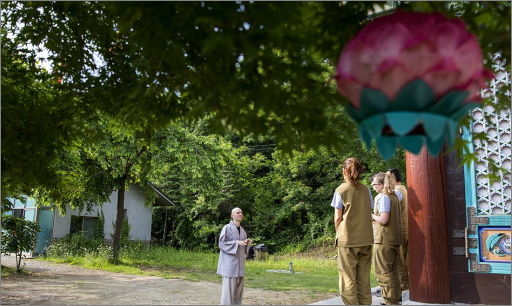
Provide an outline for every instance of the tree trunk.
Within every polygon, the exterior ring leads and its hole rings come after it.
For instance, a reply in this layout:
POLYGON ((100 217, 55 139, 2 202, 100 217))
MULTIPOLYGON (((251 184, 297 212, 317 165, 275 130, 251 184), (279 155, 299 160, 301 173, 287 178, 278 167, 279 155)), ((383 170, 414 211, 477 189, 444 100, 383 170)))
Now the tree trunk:
POLYGON ((169 209, 165 208, 165 214, 164 229, 163 234, 162 241, 165 245, 167 233, 168 221, 168 210, 169 209))
POLYGON ((116 220, 112 245, 113 249, 113 262, 117 264, 119 255, 121 234, 123 219, 124 207, 125 189, 126 181, 130 176, 130 170, 134 163, 146 150, 146 146, 143 146, 131 162, 130 161, 126 163, 124 174, 120 179, 120 188, 118 192, 117 211, 116 220))
POLYGON ((19 252, 21 253, 16 253, 16 257, 17 271, 18 274, 21 274, 21 263, 22 255, 22 251, 19 252))
POLYGON ((126 175, 120 178, 120 187, 118 191, 117 212, 112 245, 113 249, 113 258, 114 262, 118 262, 119 253, 120 247, 120 242, 122 225, 123 219, 124 205, 125 191, 126 175))
POLYGON ((173 213, 172 216, 172 229, 171 244, 172 246, 176 246, 175 231, 175 213, 173 213))

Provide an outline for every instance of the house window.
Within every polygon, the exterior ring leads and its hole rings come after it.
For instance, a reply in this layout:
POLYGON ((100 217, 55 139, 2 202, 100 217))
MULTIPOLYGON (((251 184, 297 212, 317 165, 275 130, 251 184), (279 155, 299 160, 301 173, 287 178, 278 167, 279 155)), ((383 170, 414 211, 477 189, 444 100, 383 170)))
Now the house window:
POLYGON ((92 239, 94 236, 95 227, 96 219, 98 218, 92 217, 71 216, 70 233, 70 235, 77 234, 75 233, 83 232, 86 237, 92 239))
POLYGON ((127 209, 124 209, 123 212, 123 220, 127 218, 127 209))
POLYGON ((24 218, 24 209, 13 209, 13 216, 19 218, 24 218))
POLYGON ((83 230, 85 234, 85 236, 92 239, 94 236, 95 228, 96 218, 84 218, 83 223, 83 230))

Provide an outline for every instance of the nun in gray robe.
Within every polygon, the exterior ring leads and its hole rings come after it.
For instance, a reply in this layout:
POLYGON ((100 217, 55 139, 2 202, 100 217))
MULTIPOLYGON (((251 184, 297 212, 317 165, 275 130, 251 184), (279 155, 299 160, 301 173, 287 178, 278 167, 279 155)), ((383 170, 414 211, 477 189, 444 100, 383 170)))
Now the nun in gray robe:
POLYGON ((246 255, 249 249, 249 245, 244 245, 240 245, 239 241, 243 241, 247 244, 247 234, 241 225, 239 232, 233 220, 229 224, 225 225, 222 230, 219 239, 219 243, 220 253, 218 265, 217 274, 222 275, 222 288, 221 305, 241 305, 243 293, 244 274, 246 255))

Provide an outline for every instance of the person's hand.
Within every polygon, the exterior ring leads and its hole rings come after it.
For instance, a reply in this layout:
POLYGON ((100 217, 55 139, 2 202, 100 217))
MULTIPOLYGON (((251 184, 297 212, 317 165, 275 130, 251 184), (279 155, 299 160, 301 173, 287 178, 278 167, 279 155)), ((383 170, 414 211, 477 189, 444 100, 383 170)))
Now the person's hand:
POLYGON ((251 239, 247 239, 245 240, 246 244, 247 245, 251 245, 252 244, 252 240, 251 239))
POLYGON ((237 241, 238 243, 238 245, 245 246, 247 245, 246 239, 245 241, 241 240, 237 241))

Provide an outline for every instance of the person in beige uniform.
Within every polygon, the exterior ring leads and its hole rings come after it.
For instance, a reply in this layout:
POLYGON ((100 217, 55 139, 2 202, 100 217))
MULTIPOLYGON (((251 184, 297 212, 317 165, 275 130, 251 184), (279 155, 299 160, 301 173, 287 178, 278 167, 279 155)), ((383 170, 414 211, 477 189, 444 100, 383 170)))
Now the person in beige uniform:
POLYGON ((339 287, 341 298, 345 305, 370 305, 372 300, 370 280, 371 262, 371 250, 373 242, 373 238, 371 212, 373 207, 373 201, 370 189, 359 182, 360 175, 364 171, 364 167, 354 158, 349 158, 343 162, 343 175, 345 182, 336 188, 331 206, 335 208, 334 219, 336 234, 337 258, 339 274, 339 287))
POLYGON ((401 210, 402 224, 402 231, 403 241, 400 247, 400 255, 398 265, 398 273, 400 281, 401 291, 409 290, 409 269, 408 246, 408 215, 407 192, 405 186, 401 184, 402 178, 400 170, 396 168, 392 168, 387 170, 394 175, 396 182, 395 190, 399 190, 403 197, 400 203, 401 210))
POLYGON ((375 203, 374 214, 371 215, 374 222, 374 253, 373 262, 375 275, 379 283, 384 301, 383 305, 389 305, 398 304, 401 296, 400 283, 398 273, 398 264, 400 253, 400 246, 402 243, 402 232, 400 202, 403 194, 394 190, 396 183, 393 175, 389 172, 385 173, 379 173, 373 176, 372 185, 375 191, 379 193, 375 198, 375 203))

